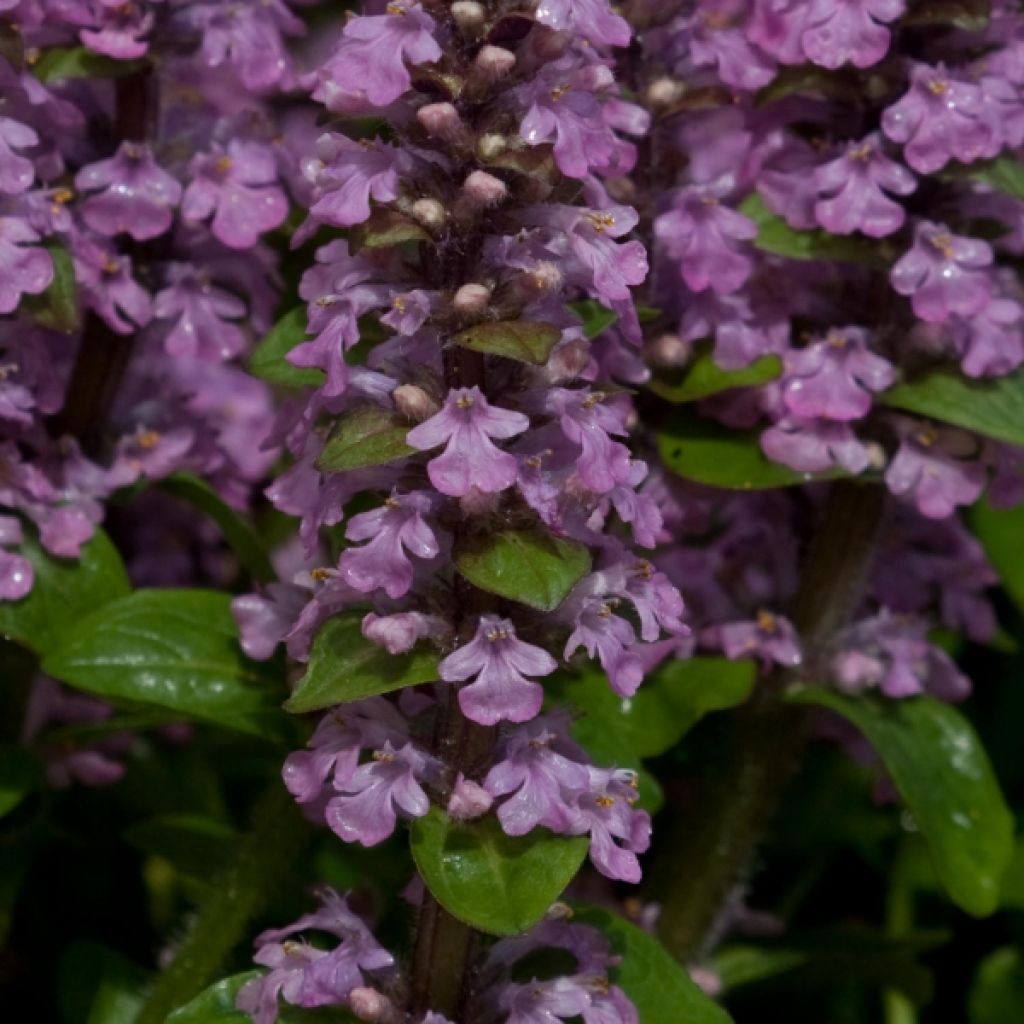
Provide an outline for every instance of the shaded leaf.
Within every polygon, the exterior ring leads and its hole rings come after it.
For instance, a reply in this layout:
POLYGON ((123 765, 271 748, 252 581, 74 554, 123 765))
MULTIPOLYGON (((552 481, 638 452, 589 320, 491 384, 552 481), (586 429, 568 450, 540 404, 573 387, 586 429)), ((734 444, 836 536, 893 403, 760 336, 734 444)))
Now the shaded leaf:
POLYGON ((875 397, 881 404, 923 415, 973 431, 979 434, 1019 446, 1024 444, 1024 372, 1019 371, 998 379, 975 380, 965 377, 956 370, 942 369, 900 384, 875 397))
POLYGON ((238 993, 245 983, 260 976, 262 972, 257 970, 251 970, 222 979, 210 986, 186 1004, 180 1007, 168 1016, 166 1024, 252 1024, 249 1014, 234 1008, 238 993))
POLYGON ((971 987, 968 1002, 968 1015, 970 1024, 1020 1024, 1022 1011, 1024 1007, 1024 960, 1019 949, 1004 946, 990 954, 981 962, 971 987))
POLYGON ((777 379, 782 373, 782 364, 778 356, 770 355, 759 358, 749 365, 737 370, 723 370, 715 363, 711 352, 705 349, 689 364, 671 376, 666 373, 655 375, 647 386, 659 397, 674 403, 691 402, 733 388, 755 386, 777 379))
POLYGON ((980 31, 986 28, 989 22, 990 12, 990 0, 922 0, 911 4, 902 19, 907 25, 951 25, 969 31, 980 31))
POLYGON ((319 629, 313 642, 307 669, 284 708, 293 713, 305 713, 418 684, 437 681, 438 656, 435 649, 428 646, 418 647, 405 654, 394 656, 365 638, 361 630, 362 612, 345 612, 330 619, 319 629))
POLYGON ((9 813, 17 807, 25 797, 39 785, 42 779, 42 775, 38 761, 26 749, 19 747, 2 747, 0 751, 0 818, 9 813))
POLYGON ((587 299, 568 304, 569 308, 580 317, 583 322, 583 330, 586 337, 592 339, 617 322, 619 318, 617 313, 592 299, 587 299))
POLYGON ((123 835, 126 842, 149 854, 159 856, 170 862, 179 872, 206 880, 227 864, 236 838, 236 832, 223 822, 213 818, 195 814, 165 814, 134 823, 124 830, 123 835))
POLYGON ((967 165, 964 170, 968 175, 1018 200, 1024 199, 1024 164, 1007 152, 991 160, 967 165))
POLYGON ((789 698, 797 702, 822 706, 841 715, 862 731, 881 758, 928 845, 938 876, 954 902, 976 917, 990 914, 998 907, 1000 884, 1013 852, 1013 822, 984 749, 969 722, 954 708, 926 695, 903 700, 885 700, 868 696, 854 698, 820 688, 806 688, 793 691, 789 698))
POLYGON ((38 295, 27 295, 24 299, 24 307, 34 320, 43 326, 67 334, 73 333, 79 328, 81 316, 78 300, 77 285, 73 261, 66 248, 54 242, 45 242, 44 247, 51 257, 53 269, 53 279, 45 291, 38 295))
POLYGON ((271 383, 288 387, 318 387, 324 382, 324 372, 318 369, 293 366, 285 357, 290 351, 306 340, 307 311, 304 306, 298 306, 284 315, 252 351, 248 361, 249 372, 254 376, 271 383))
POLYGON ((82 46, 69 48, 53 47, 45 49, 31 67, 33 74, 43 82, 50 83, 77 78, 110 79, 123 77, 136 73, 146 67, 147 61, 142 59, 130 60, 112 58, 82 46))
POLYGON ((385 248, 411 242, 430 241, 430 235, 420 224, 398 212, 387 208, 376 208, 366 222, 352 229, 350 236, 350 250, 354 254, 363 249, 385 248))
POLYGON ((376 405, 367 405, 351 411, 337 424, 316 461, 316 468, 326 472, 339 472, 385 464, 418 453, 404 441, 411 426, 395 413, 376 405))
POLYGON ((551 611, 558 607, 575 584, 591 569, 590 553, 581 543, 553 536, 538 530, 507 530, 472 539, 457 546, 454 553, 455 566, 462 576, 476 587, 542 611, 551 611))
POLYGON ((801 231, 791 228, 783 218, 772 213, 758 194, 754 192, 739 205, 739 212, 750 218, 758 226, 758 233, 753 243, 760 250, 792 259, 808 261, 826 260, 844 262, 875 263, 880 261, 879 244, 854 236, 837 236, 820 229, 801 231))
POLYGON ((535 365, 545 365, 553 348, 561 337, 561 330, 551 324, 527 321, 502 321, 478 324, 455 335, 452 340, 461 346, 481 353, 495 355, 535 365))
POLYGON ((231 613, 229 594, 197 589, 167 590, 139 590, 72 624, 55 648, 44 655, 43 671, 75 687, 108 699, 163 708, 250 734, 280 738, 284 721, 278 707, 280 695, 271 669, 248 660, 238 646, 238 630, 231 613))
POLYGON ((526 931, 541 919, 579 870, 590 844, 586 837, 562 838, 540 827, 524 837, 508 837, 493 815, 472 823, 454 822, 435 807, 426 816, 413 820, 410 847, 417 867, 431 893, 450 914, 480 930, 494 935, 513 935, 526 931))
POLYGON ((1024 535, 1024 506, 1007 509, 997 509, 983 499, 970 508, 968 515, 970 523, 989 561, 998 574, 1002 585, 1020 609, 1024 612, 1024 560, 1020 556, 1021 539, 1024 535))

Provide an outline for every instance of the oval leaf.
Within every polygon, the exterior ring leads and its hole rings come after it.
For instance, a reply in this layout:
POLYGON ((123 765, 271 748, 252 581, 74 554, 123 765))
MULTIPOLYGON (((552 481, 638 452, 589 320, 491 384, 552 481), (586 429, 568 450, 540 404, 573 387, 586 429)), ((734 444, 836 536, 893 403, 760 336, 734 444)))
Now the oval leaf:
POLYGON ((75 687, 106 698, 162 708, 252 734, 279 738, 284 721, 277 706, 280 698, 271 670, 246 659, 237 645, 238 631, 230 610, 230 595, 206 590, 153 590, 136 591, 77 621, 63 635, 58 646, 44 657, 43 671, 75 687))
POLYGON ((249 356, 248 369, 252 375, 268 382, 288 387, 318 387, 324 382, 324 372, 318 369, 292 366, 285 358, 290 351, 306 340, 307 313, 304 306, 298 306, 285 314, 259 343, 249 356))
POLYGON ((430 236, 423 227, 413 220, 393 210, 377 207, 366 222, 353 229, 350 236, 350 248, 353 254, 363 249, 385 248, 411 242, 430 241, 430 236))
POLYGON ((705 350, 700 353, 692 363, 682 369, 682 373, 671 380, 667 375, 655 376, 648 384, 649 389, 663 399, 675 403, 691 402, 733 388, 755 386, 777 379, 782 373, 782 361, 775 355, 764 356, 745 367, 735 370, 724 370, 716 364, 710 352, 705 350))
POLYGON ((143 60, 116 59, 83 47, 50 47, 45 50, 34 63, 31 70, 35 76, 44 82, 51 83, 77 78, 112 79, 134 74, 144 68, 147 62, 143 60))
POLYGON ((234 1008, 238 993, 246 982, 260 976, 262 972, 256 969, 222 979, 206 989, 188 1003, 180 1007, 168 1016, 166 1024, 252 1024, 249 1014, 234 1008))
POLYGON ((82 547, 78 560, 56 558, 45 551, 36 538, 27 532, 24 540, 17 550, 32 563, 35 575, 34 587, 26 597, 16 602, 0 601, 0 633, 40 654, 52 649, 58 642, 62 632, 74 626, 76 620, 129 593, 131 589, 121 557, 105 533, 98 528, 90 541, 82 547))
POLYGON ((982 500, 974 505, 969 512, 970 522, 991 564, 998 574, 1004 588, 1020 609, 1024 610, 1024 561, 1020 556, 1020 543, 1024 533, 1024 506, 1008 509, 996 509, 986 501, 982 500))
POLYGON ((508 837, 494 816, 471 823, 453 821, 435 807, 426 816, 413 820, 410 847, 417 867, 431 893, 450 914, 480 930, 497 935, 513 935, 526 931, 541 919, 579 870, 590 844, 585 837, 566 838, 538 829, 524 837, 508 837))
POLYGON ((455 566, 462 576, 478 588, 543 611, 551 611, 558 607, 575 584, 591 569, 590 551, 577 542, 552 536, 540 530, 509 530, 470 540, 456 547, 454 556, 455 566))
POLYGON ((479 324, 454 335, 453 341, 463 347, 482 353, 500 356, 521 362, 543 365, 547 362, 553 348, 561 337, 561 330, 551 324, 526 321, 504 321, 479 324))
POLYGON ((353 410, 338 423, 316 461, 316 468, 326 472, 339 472, 385 464, 417 453, 417 450, 406 444, 405 438, 411 426, 395 413, 373 404, 353 410))
POLYGON ((679 476, 705 485, 738 490, 760 490, 797 485, 813 480, 828 479, 848 475, 840 469, 820 474, 799 473, 766 457, 760 447, 758 432, 729 429, 711 420, 698 418, 685 409, 676 410, 658 439, 659 451, 663 464, 679 476))
POLYGON ((632 924, 602 908, 583 907, 576 910, 575 919, 600 929, 610 941, 614 952, 621 958, 621 962, 610 970, 610 979, 623 990, 633 1003, 638 1013, 640 1024, 731 1024, 731 1017, 693 982, 686 971, 667 951, 656 938, 632 924))
POLYGON ((984 749, 969 722, 954 708, 928 696, 893 701, 864 697, 852 698, 823 688, 808 688, 792 692, 790 700, 825 707, 845 717, 864 734, 879 755, 926 841, 939 878, 955 903, 978 917, 992 913, 998 907, 1001 879, 1013 855, 1013 822, 984 749))
POLYGON ((1024 1005, 1024 960, 1019 950, 1012 947, 1003 947, 990 954, 981 962, 971 988, 968 1003, 968 1013, 970 1024, 1020 1024, 1022 1009, 1024 1005))
POLYGON ((1019 446, 1024 445, 1024 373, 1020 372, 998 379, 972 380, 953 370, 943 369, 901 384, 878 396, 882 404, 923 415, 973 431, 979 434, 1019 446))
POLYGON ((317 633, 312 646, 307 670, 283 707, 293 713, 303 713, 317 710, 410 686, 437 680, 438 655, 431 647, 418 648, 406 654, 393 656, 364 637, 361 630, 362 612, 348 612, 334 617, 326 622, 317 633))

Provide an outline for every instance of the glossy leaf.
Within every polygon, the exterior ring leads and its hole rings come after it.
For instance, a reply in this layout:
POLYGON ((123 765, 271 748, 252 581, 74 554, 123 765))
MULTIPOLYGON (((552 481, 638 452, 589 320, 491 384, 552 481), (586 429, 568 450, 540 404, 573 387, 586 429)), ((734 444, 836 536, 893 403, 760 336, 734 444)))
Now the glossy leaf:
POLYGON ((584 335, 589 339, 596 337, 609 327, 615 324, 619 319, 618 314, 592 299, 587 299, 568 304, 569 308, 581 318, 584 335))
POLYGON ((1013 445, 1024 445, 1024 372, 1019 371, 1007 377, 985 380, 971 380, 955 370, 939 370, 900 384, 876 397, 884 405, 931 417, 1013 445))
POLYGON ((422 645, 405 654, 394 656, 365 638, 361 630, 362 612, 344 612, 327 621, 318 631, 312 646, 307 669, 284 708, 292 713, 305 713, 418 684, 437 681, 438 654, 432 646, 422 645))
POLYGON ((350 236, 350 247, 353 254, 363 249, 371 249, 391 247, 411 242, 430 241, 430 235, 420 224, 396 211, 385 208, 376 208, 366 222, 353 229, 350 236))
POLYGON ((51 258, 53 269, 53 279, 45 291, 40 294, 25 297, 25 308, 34 320, 45 327, 64 333, 72 333, 78 329, 81 317, 74 266, 72 259, 66 248, 54 242, 47 242, 44 246, 51 258))
POLYGON ((596 907, 576 908, 575 919, 598 928, 606 935, 621 962, 610 970, 611 981, 623 990, 637 1008, 640 1024, 729 1024, 733 1018, 694 983, 687 972, 668 952, 655 937, 605 909, 596 907))
POLYGON ((758 226, 758 233, 752 244, 762 251, 796 260, 811 261, 832 261, 866 263, 879 262, 879 246, 856 236, 837 236, 820 229, 801 231, 791 228, 783 218, 772 213, 757 193, 753 193, 740 204, 739 211, 753 221, 758 226))
POLYGON ((203 511, 218 525, 225 539, 240 562, 256 581, 266 583, 276 579, 276 575, 262 541, 250 522, 240 513, 225 502, 209 484, 194 475, 186 473, 177 473, 163 480, 160 485, 162 489, 203 511))
POLYGON ((27 528, 25 538, 17 551, 31 562, 35 575, 34 587, 26 597, 16 602, 0 601, 0 634, 42 654, 52 649, 65 631, 83 616, 129 593, 131 588, 120 556, 106 534, 98 529, 88 543, 83 546, 79 560, 59 559, 47 553, 27 528))
POLYGON ((450 914, 482 931, 497 935, 519 934, 536 924, 559 898, 580 867, 590 845, 585 837, 570 838, 557 836, 542 827, 521 838, 507 837, 493 815, 473 823, 454 822, 437 808, 412 823, 411 848, 418 870, 433 895, 450 914))
POLYGON ((162 708, 244 732, 276 738, 281 735, 284 720, 278 709, 280 694, 271 669, 247 660, 238 646, 238 631, 230 610, 230 595, 206 590, 139 590, 73 623, 54 650, 45 653, 43 671, 75 687, 112 700, 162 708))
POLYGON ((733 388, 755 386, 777 379, 782 373, 782 361, 775 355, 762 356, 748 366, 735 370, 724 370, 716 364, 710 351, 704 350, 689 364, 672 375, 665 373, 657 375, 647 385, 657 396, 674 403, 688 403, 733 388))
POLYGON ((990 954, 981 962, 971 988, 968 1001, 968 1017, 970 1024, 1020 1024, 1024 1010, 1024 960, 1019 949, 1011 947, 1003 947, 990 954))
POLYGON ((658 438, 659 452, 664 465, 679 476, 705 485, 737 490, 757 490, 791 486, 819 479, 829 479, 847 475, 840 469, 821 474, 799 473, 766 457, 760 447, 758 431, 734 430, 708 419, 697 417, 688 410, 680 409, 675 411, 658 438))
POLYGON ((238 993, 245 983, 260 976, 262 971, 252 970, 222 979, 210 986, 190 1001, 177 1009, 167 1017, 166 1024, 252 1024, 249 1014, 234 1008, 238 993))
POLYGON ((538 530, 507 530, 472 539, 456 547, 454 558, 456 569, 476 587, 542 611, 551 611, 558 607, 575 584, 591 569, 590 553, 582 544, 562 538, 558 538, 538 530))
POLYGON ((455 334, 452 340, 459 345, 477 352, 499 356, 525 363, 543 365, 547 362, 552 350, 561 337, 561 329, 550 324, 528 321, 503 321, 482 323, 455 334))
POLYGON ((0 751, 0 818, 14 810, 41 782, 42 776, 39 763, 26 749, 19 747, 2 747, 0 751))
POLYGON ((51 47, 44 50, 31 67, 33 74, 43 82, 50 83, 79 78, 108 79, 123 77, 137 72, 146 66, 147 61, 115 59, 81 46, 68 48, 51 47))
POLYGON ((998 574, 1002 585, 1020 609, 1024 610, 1024 560, 1020 556, 1021 539, 1024 535, 1024 506, 1007 509, 997 509, 983 499, 969 510, 969 521, 991 564, 998 574))
POLYGON ((318 369, 293 366, 285 357, 293 349, 306 340, 307 313, 304 306, 297 306, 283 316, 253 350, 248 361, 248 368, 252 375, 271 383, 287 387, 318 387, 324 382, 324 372, 318 369))
POLYGON ((404 441, 411 425, 393 412, 376 405, 368 405, 352 410, 337 424, 316 461, 317 468, 326 472, 339 472, 381 465, 415 454, 416 450, 404 441))
POLYGON ((849 697, 823 688, 804 688, 790 694, 794 701, 822 706, 842 715, 863 733, 879 755, 927 843, 939 878, 954 902, 976 917, 992 913, 998 905, 1001 880, 1013 854, 1013 822, 986 754, 970 723, 953 707, 927 696, 901 700, 884 700, 871 697, 849 697))

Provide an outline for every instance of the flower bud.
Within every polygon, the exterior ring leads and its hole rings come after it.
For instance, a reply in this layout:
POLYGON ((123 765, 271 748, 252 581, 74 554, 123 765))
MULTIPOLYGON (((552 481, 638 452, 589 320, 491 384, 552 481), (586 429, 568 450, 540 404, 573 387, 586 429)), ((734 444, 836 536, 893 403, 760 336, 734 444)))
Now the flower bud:
POLYGON ((493 513, 496 504, 495 495, 481 490, 474 485, 466 494, 459 499, 459 503, 462 514, 468 518, 484 517, 493 513))
POLYGON ((685 87, 682 82, 668 77, 662 77, 650 84, 647 90, 646 97, 648 105, 652 107, 667 107, 677 102, 684 95, 685 87))
POLYGON ((456 820, 470 820, 480 817, 488 811, 493 803, 493 799, 489 793, 478 784, 464 777, 460 772, 447 806, 447 813, 456 820))
POLYGON ((455 294, 452 301, 453 308, 460 314, 464 316, 478 316, 486 310, 491 298, 491 289, 484 285, 476 283, 470 283, 460 287, 455 294))
POLYGON ((647 348, 647 356, 650 363, 655 366, 672 367, 682 366, 690 359, 692 348, 691 344, 672 333, 666 333, 661 335, 649 344, 647 348))
POLYGON ((432 622, 432 618, 417 612, 403 612, 381 617, 373 612, 369 612, 362 621, 361 629, 364 637, 394 655, 405 653, 413 648, 420 638, 429 632, 432 622))
POLYGON ((368 987, 360 986, 351 990, 348 996, 349 1008, 354 1016, 359 1020, 371 1024, 397 1024, 401 1019, 399 1012, 390 998, 378 991, 368 987))
POLYGON ((480 158, 484 160, 492 160, 507 149, 507 141, 505 137, 499 134, 492 133, 488 133, 481 136, 477 144, 477 152, 480 158))
POLYGON ((422 198, 412 203, 411 212, 413 217, 429 230, 435 231, 443 227, 446 221, 446 212, 444 207, 438 200, 430 198, 422 198))
POLYGON ((405 418, 418 423, 427 419, 439 411, 440 406, 425 390, 417 385, 409 384, 403 384, 395 388, 391 396, 397 411, 405 418))
POLYGON ((552 382, 574 379, 584 371, 591 361, 591 357, 588 344, 582 339, 576 339, 559 346, 553 351, 545 368, 546 374, 552 382))
POLYGON ((525 281, 529 290, 535 293, 542 293, 553 292, 559 288, 562 282, 563 276, 556 264, 547 261, 539 263, 531 272, 525 276, 525 281))
POLYGON ((505 76, 514 68, 516 61, 515 55, 507 49, 486 44, 479 52, 474 63, 477 69, 490 79, 495 80, 505 76))
POLYGON ((459 0, 451 5, 452 17, 462 34, 468 38, 476 38, 482 31, 486 18, 486 13, 482 4, 473 0, 459 0))
POLYGON ((463 193, 476 206, 481 207, 495 204, 503 200, 508 194, 507 186, 502 180, 484 171, 478 170, 472 172, 465 180, 463 184, 463 193))
POLYGON ((458 135, 464 126, 454 105, 447 102, 439 102, 425 105, 419 109, 416 115, 417 119, 430 136, 442 139, 450 139, 458 135))

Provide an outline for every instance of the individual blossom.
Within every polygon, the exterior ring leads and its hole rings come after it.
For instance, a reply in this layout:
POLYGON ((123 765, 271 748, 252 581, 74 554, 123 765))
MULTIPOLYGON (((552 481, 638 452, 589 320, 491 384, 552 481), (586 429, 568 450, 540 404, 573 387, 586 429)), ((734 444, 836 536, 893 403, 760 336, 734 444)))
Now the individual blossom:
POLYGON ((398 198, 399 169, 407 169, 409 161, 403 150, 376 139, 353 140, 334 132, 322 135, 316 145, 316 162, 307 167, 307 176, 311 177, 315 186, 314 200, 310 213, 316 220, 342 227, 348 227, 365 222, 370 216, 370 199, 385 204, 398 198))
POLYGON ((614 13, 608 0, 540 0, 534 15, 538 22, 558 31, 571 31, 598 46, 628 46, 631 32, 628 22, 618 14, 614 13))
POLYGON ((875 133, 856 143, 850 143, 841 156, 816 168, 812 175, 813 186, 818 198, 814 206, 814 215, 818 223, 831 233, 843 235, 857 231, 874 238, 884 237, 898 230, 904 224, 905 212, 902 206, 890 198, 888 194, 909 195, 916 187, 915 177, 903 165, 887 158, 882 150, 880 135, 875 133))
POLYGON ((406 439, 408 445, 425 452, 445 444, 445 451, 427 463, 427 472, 432 484, 443 494, 458 497, 465 496, 474 488, 487 493, 499 492, 515 483, 518 464, 513 456, 497 448, 491 439, 508 439, 521 433, 529 427, 529 419, 521 413, 490 405, 478 387, 449 390, 442 410, 408 432, 406 439))
POLYGON ((35 177, 35 169, 32 160, 15 151, 33 148, 39 143, 39 136, 31 127, 11 118, 0 116, 0 191, 9 195, 21 194, 30 188, 35 177))
POLYGON ((590 791, 581 796, 578 803, 579 821, 573 831, 590 834, 589 856, 597 869, 608 878, 634 883, 640 882, 642 874, 638 858, 650 845, 651 828, 650 815, 633 807, 639 798, 636 773, 627 770, 601 769, 590 766, 590 791))
POLYGON ((21 545, 23 538, 22 526, 18 519, 10 516, 0 516, 0 601, 16 601, 27 595, 32 588, 34 580, 34 571, 30 562, 24 556, 10 552, 7 548, 21 545))
POLYGON ((20 217, 0 214, 0 314, 10 313, 17 309, 23 294, 36 295, 46 290, 53 280, 53 265, 49 254, 42 247, 31 244, 41 241, 39 235, 20 217))
POLYGON ((154 238, 166 232, 172 223, 174 209, 180 200, 183 191, 177 180, 158 165, 148 147, 136 142, 123 142, 114 157, 86 165, 75 176, 75 185, 81 192, 95 192, 81 205, 81 215, 88 226, 101 234, 109 236, 126 233, 139 242, 154 238))
POLYGON ((543 649, 519 640, 513 622, 493 615, 482 615, 473 640, 443 659, 438 668, 440 678, 447 682, 474 681, 458 690, 459 704, 466 716, 483 725, 493 725, 500 721, 524 722, 538 715, 543 699, 543 687, 532 680, 536 677, 548 675, 558 667, 555 659, 543 649))
POLYGON ((794 627, 788 619, 765 610, 760 610, 754 619, 725 623, 712 627, 705 632, 704 639, 720 645, 727 658, 734 660, 754 656, 765 666, 776 664, 788 667, 799 665, 802 660, 801 646, 794 627))
POLYGON ((628 434, 626 423, 628 404, 611 400, 602 392, 583 389, 575 391, 561 388, 551 388, 546 397, 546 408, 558 416, 561 428, 566 437, 582 449, 575 465, 581 480, 592 491, 602 494, 612 491, 615 487, 631 478, 633 465, 629 449, 624 445, 611 439, 611 435, 624 436, 628 434))
POLYGON ((969 317, 979 313, 988 303, 992 293, 992 278, 987 268, 993 263, 992 249, 985 241, 954 235, 945 226, 923 220, 916 227, 914 244, 892 268, 890 278, 893 287, 898 293, 910 297, 915 314, 921 319, 931 323, 945 321, 952 314, 969 317))
POLYGON ((804 53, 813 63, 834 70, 846 63, 851 63, 860 69, 879 63, 889 48, 891 33, 885 25, 901 16, 905 9, 904 0, 811 0, 807 7, 807 13, 800 39, 804 53))
POLYGON ((163 341, 169 355, 215 362, 223 362, 240 353, 245 348, 245 334, 236 322, 246 314, 246 305, 237 295, 213 283, 206 274, 187 264, 168 267, 169 284, 155 295, 153 303, 154 317, 171 325, 163 341))
POLYGON ((714 67, 721 81, 733 88, 745 91, 754 91, 768 84, 774 78, 776 65, 764 52, 750 42, 744 29, 748 5, 746 0, 712 0, 695 5, 694 13, 684 21, 687 30, 683 34, 688 51, 688 56, 694 67, 714 67))
POLYGON ((872 455, 846 422, 820 419, 805 419, 795 416, 784 416, 761 434, 760 446, 768 457, 801 473, 821 473, 838 466, 853 474, 860 474, 872 463, 872 455))

